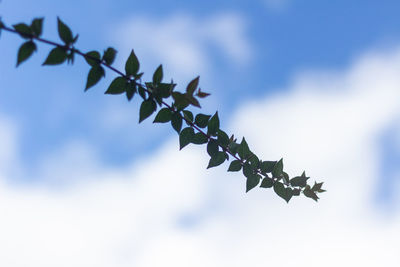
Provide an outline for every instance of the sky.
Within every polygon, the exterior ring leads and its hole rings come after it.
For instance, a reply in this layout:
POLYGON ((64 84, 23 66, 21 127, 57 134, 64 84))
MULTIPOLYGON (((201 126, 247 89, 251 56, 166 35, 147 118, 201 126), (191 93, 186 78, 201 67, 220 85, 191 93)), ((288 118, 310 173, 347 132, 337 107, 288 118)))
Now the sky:
POLYGON ((16 53, 22 41, 18 36, 3 32, 0 39, 0 266, 20 267, 25 266, 263 266, 270 265, 291 266, 397 266, 400 235, 400 39, 399 1, 311 1, 279 0, 231 1, 115 1, 107 0, 55 1, 1 0, 0 16, 7 25, 30 21, 36 17, 45 17, 43 37, 57 41, 56 21, 57 15, 79 34, 77 46, 81 51, 104 50, 111 45, 118 50, 115 67, 122 69, 131 49, 135 50, 147 79, 162 63, 166 80, 174 79, 182 91, 190 80, 200 74, 200 88, 212 94, 202 102, 202 112, 211 114, 218 110, 223 128, 239 137, 245 136, 253 151, 265 160, 284 159, 285 168, 292 176, 306 170, 312 180, 323 181, 326 191, 317 203, 305 197, 296 197, 288 205, 270 190, 255 189, 246 194, 244 176, 226 172, 228 165, 206 170, 208 158, 204 147, 191 145, 179 152, 178 135, 167 125, 153 125, 150 120, 138 124, 139 100, 128 102, 125 97, 104 95, 107 85, 116 75, 107 71, 105 80, 84 93, 88 67, 84 60, 77 58, 74 66, 41 67, 50 47, 42 44, 31 59, 16 68, 16 53))

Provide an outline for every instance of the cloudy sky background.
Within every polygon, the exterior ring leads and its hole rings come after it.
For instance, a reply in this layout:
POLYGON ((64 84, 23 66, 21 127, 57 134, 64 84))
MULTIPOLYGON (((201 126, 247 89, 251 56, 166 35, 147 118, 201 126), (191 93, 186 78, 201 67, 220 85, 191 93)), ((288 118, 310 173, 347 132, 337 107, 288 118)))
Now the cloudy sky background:
POLYGON ((203 147, 190 146, 179 152, 177 135, 166 125, 152 125, 151 120, 138 124, 138 101, 127 102, 124 97, 103 96, 108 82, 115 76, 108 72, 105 81, 83 94, 88 67, 82 59, 77 59, 75 66, 39 67, 50 48, 42 45, 32 59, 15 69, 16 53, 21 40, 15 35, 2 33, 0 40, 0 266, 263 266, 270 265, 291 266, 398 266, 398 250, 400 239, 400 22, 398 18, 399 2, 387 0, 384 4, 373 1, 300 2, 292 0, 236 1, 151 1, 141 2, 101 0, 63 1, 5 1, 0 2, 0 15, 7 24, 30 20, 35 17, 46 16, 44 36, 57 41, 56 17, 60 16, 80 36, 77 46, 84 51, 114 46, 119 52, 115 65, 122 70, 131 48, 135 49, 148 78, 160 63, 164 64, 165 77, 172 78, 182 87, 197 75, 201 75, 201 88, 213 94, 203 102, 204 112, 211 113, 218 109, 223 127, 237 136, 245 136, 254 151, 263 158, 273 160, 283 157, 286 168, 291 175, 305 171, 314 179, 325 182, 326 191, 318 203, 303 197, 293 199, 289 205, 269 190, 256 189, 245 195, 245 181, 241 174, 226 173, 227 166, 206 170, 208 158, 203 147))

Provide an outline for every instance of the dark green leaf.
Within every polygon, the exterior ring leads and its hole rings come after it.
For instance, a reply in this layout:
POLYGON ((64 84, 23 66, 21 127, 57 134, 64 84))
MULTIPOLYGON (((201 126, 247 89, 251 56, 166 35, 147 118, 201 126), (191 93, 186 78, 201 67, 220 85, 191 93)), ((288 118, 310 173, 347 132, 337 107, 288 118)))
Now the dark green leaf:
POLYGON ((296 176, 298 177, 293 177, 295 178, 290 179, 290 184, 293 186, 305 187, 307 185, 307 181, 309 178, 310 177, 302 176, 296 176))
POLYGON ((209 163, 207 169, 210 168, 220 165, 226 160, 225 153, 223 152, 219 152, 214 156, 210 158, 209 163))
POLYGON ((42 33, 43 18, 37 18, 32 21, 31 26, 32 31, 36 37, 39 37, 42 33))
POLYGON ((293 196, 299 196, 301 191, 300 189, 292 189, 293 196))
POLYGON ((105 72, 103 68, 100 66, 93 66, 90 70, 88 74, 87 81, 85 89, 85 91, 99 82, 101 78, 105 76, 105 72))
POLYGON ((103 59, 105 63, 109 65, 112 65, 113 61, 114 62, 116 55, 117 51, 114 48, 110 47, 106 49, 103 55, 102 61, 103 59))
POLYGON ((197 88, 199 83, 199 79, 200 77, 198 76, 189 83, 186 89, 187 94, 191 96, 193 96, 194 92, 197 88))
POLYGON ((187 110, 183 110, 184 118, 190 122, 193 122, 193 113, 187 110))
POLYGON ((196 133, 192 141, 193 144, 198 144, 198 145, 207 143, 208 141, 207 135, 206 137, 203 133, 197 132, 199 133, 196 133))
POLYGON ((72 33, 69 27, 63 22, 62 22, 60 18, 57 18, 58 24, 58 32, 59 36, 61 39, 65 44, 71 44, 74 40, 72 33))
POLYGON ((124 93, 125 91, 126 93, 127 81, 124 77, 118 77, 113 80, 105 93, 106 94, 111 94, 115 95, 124 93))
POLYGON ((217 139, 219 144, 225 147, 227 147, 228 146, 230 141, 228 135, 223 131, 219 129, 217 133, 217 139))
POLYGON ((200 98, 204 98, 210 95, 209 93, 203 92, 202 93, 201 89, 199 89, 196 95, 197 96, 200 98))
POLYGON ((260 187, 265 188, 271 188, 274 184, 273 180, 267 177, 263 179, 261 183, 260 187))
POLYGON ((323 190, 322 187, 323 183, 316 183, 316 181, 311 189, 312 191, 321 193, 326 191, 327 190, 323 190))
POLYGON ((182 126, 182 118, 179 112, 174 112, 172 115, 171 119, 171 123, 172 127, 176 130, 178 134, 180 133, 182 126))
POLYGON ((171 121, 172 113, 170 109, 166 108, 162 108, 158 113, 155 118, 153 122, 156 123, 165 123, 171 121))
POLYGON ((219 130, 220 124, 218 114, 218 112, 216 112, 211 118, 208 122, 208 134, 211 135, 216 135, 218 130, 219 130))
POLYGON ((211 117, 210 115, 200 114, 202 113, 198 114, 197 114, 195 118, 195 123, 198 127, 203 128, 205 128, 208 124, 208 122, 211 117))
POLYGON ((237 152, 240 146, 240 145, 234 142, 231 142, 228 146, 230 152, 231 152, 235 155, 237 152))
POLYGON ((272 173, 273 177, 278 178, 280 178, 283 172, 283 159, 280 159, 274 166, 273 171, 272 169, 272 173))
POLYGON ((33 53, 33 52, 37 50, 36 45, 33 41, 28 41, 21 45, 21 46, 19 49, 17 59, 17 67, 24 61, 28 59, 33 53))
POLYGON ((139 115, 139 123, 141 122, 150 116, 157 108, 156 103, 151 99, 147 99, 149 100, 144 100, 141 105, 139 115))
POLYGON ((163 69, 162 65, 159 65, 159 66, 156 70, 153 75, 153 84, 157 85, 158 84, 162 81, 163 77, 163 69))
POLYGON ((208 141, 207 150, 208 154, 212 157, 216 156, 218 154, 219 150, 218 142, 214 139, 210 139, 209 143, 208 141))
POLYGON ((128 58, 126 62, 125 67, 126 75, 128 76, 132 75, 136 75, 138 73, 140 65, 138 59, 135 54, 133 50, 132 50, 129 57, 128 58))
POLYGON ((228 171, 232 172, 236 172, 241 170, 242 166, 241 162, 239 160, 236 160, 232 161, 228 169, 228 171))
POLYGON ((93 67, 100 64, 100 53, 97 51, 91 51, 87 53, 86 54, 85 59, 88 64, 93 67))
POLYGON ((32 34, 32 30, 31 29, 27 24, 23 23, 21 23, 13 25, 13 27, 20 35, 22 37, 26 39, 27 39, 31 38, 32 34))
POLYGON ((293 195, 293 193, 291 189, 289 188, 285 188, 283 184, 279 182, 276 182, 274 185, 274 190, 276 194, 282 198, 287 202, 289 202, 289 201, 293 195))
POLYGON ((138 88, 139 95, 144 99, 146 99, 146 91, 143 87, 139 85, 138 88))
POLYGON ((196 98, 194 96, 190 95, 187 94, 187 93, 183 95, 185 96, 185 97, 190 104, 199 108, 201 108, 200 104, 196 98))
POLYGON ((255 175, 254 170, 251 166, 250 164, 246 163, 243 166, 243 172, 244 176, 248 178, 254 175, 255 175))
POLYGON ((174 104, 175 106, 178 110, 182 110, 188 106, 189 105, 189 101, 186 99, 185 95, 179 92, 173 92, 172 95, 175 102, 174 104))
POLYGON ((255 154, 252 154, 249 158, 248 160, 253 169, 255 169, 259 167, 259 162, 260 162, 258 158, 255 154))
POLYGON ((166 98, 170 97, 171 93, 173 89, 176 85, 177 84, 165 83, 160 83, 157 88, 159 91, 159 93, 162 98, 166 98))
POLYGON ((247 177, 246 184, 246 193, 248 192, 259 184, 260 180, 260 176, 258 175, 253 175, 249 177, 247 177))
POLYGON ((134 81, 130 81, 126 83, 126 96, 129 102, 133 97, 134 95, 137 91, 136 83, 134 81))
POLYGON ((61 64, 67 59, 67 55, 66 51, 62 48, 61 47, 57 47, 53 49, 50 52, 43 65, 54 65, 61 64))
POLYGON ((270 173, 272 172, 274 167, 277 162, 275 161, 263 161, 262 163, 261 161, 260 168, 263 173, 270 173))
POLYGON ((194 132, 193 128, 189 127, 187 127, 182 130, 179 137, 180 145, 180 149, 184 148, 187 145, 192 142, 194 136, 194 132))
POLYGON ((313 192, 308 184, 303 191, 303 194, 307 197, 312 199, 316 201, 318 201, 319 198, 314 191, 313 192))
POLYGON ((241 159, 247 159, 251 154, 251 152, 247 143, 244 137, 243 137, 242 141, 238 148, 238 153, 241 159))

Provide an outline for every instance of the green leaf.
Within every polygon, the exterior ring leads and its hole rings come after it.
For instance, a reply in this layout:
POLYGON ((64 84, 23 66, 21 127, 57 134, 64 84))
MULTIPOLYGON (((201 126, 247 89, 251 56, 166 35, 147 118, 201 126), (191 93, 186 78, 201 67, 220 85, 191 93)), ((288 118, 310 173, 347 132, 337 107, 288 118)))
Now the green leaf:
POLYGON ((246 141, 244 137, 243 137, 242 141, 238 148, 238 153, 241 159, 246 159, 252 154, 246 141))
POLYGON ((252 154, 249 158, 248 160, 253 169, 257 169, 259 166, 259 162, 260 162, 258 158, 255 154, 252 154))
POLYGON ((275 161, 264 161, 260 163, 260 168, 263 174, 264 173, 270 173, 272 172, 274 167, 277 162, 275 161))
POLYGON ((21 23, 13 25, 13 27, 20 35, 22 37, 26 39, 30 39, 32 36, 32 31, 30 27, 26 24, 24 23, 21 23))
POLYGON ((140 64, 137 57, 136 56, 134 52, 134 50, 132 50, 129 57, 128 58, 125 65, 125 71, 127 76, 134 75, 136 75, 137 74, 139 70, 140 64))
POLYGON ((192 95, 188 95, 187 93, 183 95, 185 96, 185 97, 190 104, 196 107, 201 108, 199 101, 193 96, 192 95))
POLYGON ((258 175, 253 175, 249 177, 247 177, 246 184, 246 193, 248 192, 259 184, 260 180, 260 176, 258 175))
POLYGON ((187 94, 191 96, 193 96, 194 92, 197 88, 199 83, 199 79, 200 77, 198 76, 189 83, 186 89, 187 94))
POLYGON ((234 154, 234 156, 237 152, 240 146, 240 145, 234 142, 231 142, 228 146, 230 152, 234 154))
POLYGON ((218 142, 214 139, 210 139, 209 143, 208 141, 207 150, 208 154, 212 157, 216 156, 218 154, 219 150, 218 142))
POLYGON ((134 95, 137 91, 136 83, 134 81, 130 81, 126 83, 126 96, 129 102, 133 97, 134 95))
POLYGON ((159 94, 162 98, 166 98, 170 97, 171 93, 173 89, 176 85, 177 84, 165 83, 159 83, 157 87, 158 91, 159 89, 159 94))
POLYGON ((54 65, 61 64, 67 59, 67 55, 66 51, 62 48, 61 47, 57 47, 53 49, 52 49, 49 54, 45 61, 42 65, 54 65))
POLYGON ((235 160, 233 161, 232 161, 228 169, 229 172, 236 172, 241 170, 242 166, 241 162, 239 160, 235 160))
POLYGON ((102 59, 106 64, 110 65, 114 62, 117 52, 114 48, 110 47, 109 48, 108 47, 106 51, 105 49, 102 59))
POLYGON ((124 77, 118 77, 113 80, 105 93, 106 94, 111 94, 115 95, 124 93, 125 91, 126 93, 127 81, 124 77))
POLYGON ((217 133, 217 139, 219 144, 225 147, 227 147, 229 145, 230 141, 228 135, 223 131, 219 129, 217 133))
POLYGON ((19 49, 17 59, 17 67, 23 62, 29 58, 37 48, 35 43, 32 41, 28 41, 21 45, 21 46, 19 49))
POLYGON ((144 100, 141 105, 139 115, 139 123, 140 123, 147 118, 154 112, 156 111, 157 107, 157 106, 154 100, 150 99, 146 100, 144 100))
POLYGON ((197 114, 195 118, 195 123, 198 127, 203 128, 205 128, 208 124, 208 122, 211 117, 210 115, 200 114, 202 113, 198 114, 197 114))
POLYGON ((276 194, 282 198, 288 203, 293 195, 293 193, 291 189, 289 188, 285 188, 283 184, 279 182, 276 182, 274 185, 274 190, 276 194))
POLYGON ((244 176, 248 178, 256 174, 254 172, 253 169, 250 164, 246 163, 243 166, 243 172, 244 176))
POLYGON ((196 95, 197 96, 200 98, 204 98, 210 95, 209 93, 203 92, 202 92, 200 88, 199 89, 196 95))
POLYGON ((283 172, 283 159, 280 159, 274 166, 274 167, 272 171, 272 176, 276 178, 280 178, 283 172))
POLYGON ((199 133, 196 133, 192 141, 193 144, 195 144, 199 145, 204 144, 208 142, 208 137, 206 136, 202 133, 198 132, 199 133))
POLYGON ((33 20, 30 27, 35 36, 38 37, 42 34, 42 30, 43 20, 45 19, 41 18, 37 18, 33 20))
POLYGON ((293 186, 305 187, 307 185, 307 181, 309 178, 310 177, 302 176, 296 176, 298 177, 293 177, 295 178, 290 179, 290 184, 293 186))
POLYGON ((226 159, 225 154, 224 152, 219 152, 214 156, 210 158, 209 163, 207 169, 210 168, 221 165, 226 159))
MULTIPOLYGON (((184 118, 190 122, 193 122, 193 113, 187 110, 183 110, 184 118)), ((188 125, 190 125, 189 123, 188 125)))
POLYGON ((216 135, 218 130, 219 130, 220 124, 218 114, 218 112, 216 112, 211 118, 208 122, 208 135, 216 135))
POLYGON ((139 94, 145 101, 146 97, 146 90, 140 85, 139 84, 138 89, 139 94))
POLYGON ((182 130, 179 136, 180 146, 180 150, 190 143, 191 143, 195 134, 193 128, 189 127, 187 127, 182 130))
POLYGON ((165 123, 171 121, 172 113, 170 109, 166 108, 162 108, 158 113, 155 118, 153 122, 154 123, 165 123))
POLYGON ((91 51, 85 54, 87 55, 84 57, 87 63, 92 67, 100 64, 100 53, 97 51, 91 51))
POLYGON ((320 193, 326 192, 327 191, 322 189, 323 182, 319 183, 316 183, 316 181, 311 189, 312 191, 320 193))
POLYGON ((319 198, 314 191, 313 192, 308 184, 303 191, 303 194, 307 197, 312 199, 316 201, 318 201, 319 198))
POLYGON ((159 65, 159 66, 156 70, 153 75, 153 84, 156 85, 157 85, 162 81, 163 77, 163 69, 162 65, 159 65))
POLYGON ((64 43, 68 45, 72 43, 73 43, 74 39, 71 31, 69 27, 63 22, 61 20, 58 16, 57 18, 58 24, 58 32, 59 36, 64 43))
POLYGON ((105 77, 105 73, 104 69, 100 66, 93 66, 90 70, 88 74, 87 81, 86 85, 85 90, 86 91, 91 87, 98 83, 102 77, 105 77))
POLYGON ((172 115, 171 119, 171 123, 172 127, 176 130, 178 134, 180 133, 182 126, 182 118, 179 112, 174 112, 172 115))
POLYGON ((265 188, 271 188, 274 184, 273 180, 267 177, 263 179, 261 183, 260 187, 265 188))
POLYGON ((173 91, 172 96, 175 102, 174 103, 175 107, 179 110, 183 110, 185 108, 189 105, 189 101, 186 99, 185 95, 179 92, 174 92, 173 91))

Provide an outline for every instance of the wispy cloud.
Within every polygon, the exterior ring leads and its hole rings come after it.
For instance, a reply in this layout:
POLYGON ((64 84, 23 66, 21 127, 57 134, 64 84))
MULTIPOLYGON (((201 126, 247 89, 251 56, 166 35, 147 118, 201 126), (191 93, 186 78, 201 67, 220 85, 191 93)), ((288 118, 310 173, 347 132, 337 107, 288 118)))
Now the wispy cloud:
POLYGON ((119 30, 112 35, 118 40, 122 40, 123 46, 127 49, 135 48, 139 56, 147 60, 153 64, 158 64, 163 63, 168 74, 172 74, 185 79, 193 78, 199 74, 205 74, 215 63, 215 50, 219 54, 225 56, 226 61, 239 65, 248 63, 252 56, 252 48, 246 33, 246 21, 241 15, 235 14, 221 14, 212 16, 196 17, 181 13, 161 18, 148 16, 137 16, 123 22, 118 26, 119 30))

